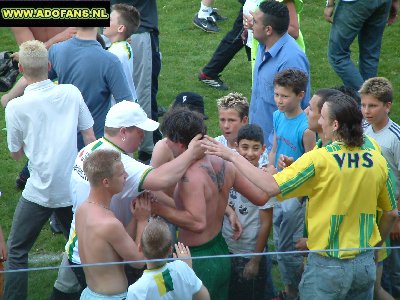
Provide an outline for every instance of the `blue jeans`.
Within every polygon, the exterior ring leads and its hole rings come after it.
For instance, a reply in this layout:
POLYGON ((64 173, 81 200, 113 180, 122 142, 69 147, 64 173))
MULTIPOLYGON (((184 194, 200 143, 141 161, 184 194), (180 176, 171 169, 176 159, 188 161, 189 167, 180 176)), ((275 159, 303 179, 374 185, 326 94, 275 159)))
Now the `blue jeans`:
POLYGON ((327 257, 314 253, 309 254, 306 266, 299 286, 300 298, 305 300, 312 299, 335 300, 347 299, 350 300, 373 300, 374 284, 376 277, 376 266, 374 260, 374 251, 369 251, 360 254, 352 259, 340 259, 327 257))
MULTIPOLYGON (((385 259, 383 263, 382 286, 386 291, 394 297, 400 297, 400 249, 392 249, 389 258, 385 259)), ((391 246, 400 246, 400 240, 390 240, 391 246)))
POLYGON ((328 60, 334 70, 338 75, 346 86, 350 86, 358 91, 365 80, 376 76, 378 67, 383 33, 386 25, 390 9, 391 0, 358 0, 353 2, 339 1, 334 15, 333 22, 330 32, 328 50, 328 60), (358 35, 359 53, 359 68, 351 61, 350 52, 350 46, 358 35))
MULTIPOLYGON (((296 250, 295 245, 298 240, 303 237, 304 227, 305 203, 298 200, 301 198, 292 198, 278 203, 274 206, 273 213, 273 235, 276 251, 280 252, 296 250)), ((303 263, 304 257, 300 254, 290 254, 288 255, 277 255, 278 266, 282 281, 286 285, 291 285, 296 290, 300 282, 303 269, 303 263)))

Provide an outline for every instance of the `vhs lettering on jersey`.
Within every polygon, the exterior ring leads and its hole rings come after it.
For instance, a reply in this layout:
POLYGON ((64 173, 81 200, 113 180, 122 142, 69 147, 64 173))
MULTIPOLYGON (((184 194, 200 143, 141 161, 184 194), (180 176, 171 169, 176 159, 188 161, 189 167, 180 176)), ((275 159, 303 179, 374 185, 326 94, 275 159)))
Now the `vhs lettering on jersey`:
POLYGON ((338 164, 339 168, 342 169, 342 167, 347 165, 347 168, 357 168, 361 167, 370 168, 373 166, 372 154, 368 152, 364 152, 360 157, 360 153, 345 152, 340 155, 336 153, 331 155, 335 158, 335 159, 338 164))

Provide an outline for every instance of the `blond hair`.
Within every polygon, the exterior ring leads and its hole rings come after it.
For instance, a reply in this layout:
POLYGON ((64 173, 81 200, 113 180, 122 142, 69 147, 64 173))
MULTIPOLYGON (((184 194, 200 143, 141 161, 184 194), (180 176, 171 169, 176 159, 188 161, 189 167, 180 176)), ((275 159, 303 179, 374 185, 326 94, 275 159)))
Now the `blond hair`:
POLYGON ((121 153, 114 150, 106 150, 100 149, 93 152, 84 160, 83 165, 83 169, 86 176, 91 186, 99 186, 103 179, 107 178, 109 179, 113 177, 115 173, 115 165, 121 161, 121 153))
POLYGON ((384 103, 392 102, 393 100, 393 89, 391 84, 389 80, 383 77, 374 77, 365 81, 361 87, 359 91, 359 92, 361 96, 365 95, 369 95, 384 103))
POLYGON ((141 241, 141 245, 144 256, 149 259, 159 259, 167 257, 169 253, 170 249, 172 245, 172 236, 167 224, 163 220, 159 218, 152 218, 146 226, 142 234, 141 241))
POLYGON ((219 110, 222 109, 226 110, 229 109, 233 109, 237 111, 239 115, 241 120, 249 114, 249 105, 248 101, 246 97, 239 93, 234 92, 218 99, 217 101, 217 105, 219 110))
POLYGON ((44 77, 47 78, 48 70, 48 53, 44 43, 36 40, 31 40, 25 42, 20 45, 19 52, 19 63, 23 68, 23 72, 25 76, 32 78, 40 78, 44 77))

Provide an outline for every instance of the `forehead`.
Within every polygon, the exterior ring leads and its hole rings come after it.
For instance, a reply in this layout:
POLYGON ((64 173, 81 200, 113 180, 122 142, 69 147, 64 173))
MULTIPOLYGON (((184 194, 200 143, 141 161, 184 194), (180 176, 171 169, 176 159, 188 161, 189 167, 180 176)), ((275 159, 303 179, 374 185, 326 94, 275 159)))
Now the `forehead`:
POLYGON ((118 11, 114 10, 113 10, 110 15, 110 18, 117 19, 119 16, 120 15, 118 11))
POLYGON ((382 103, 384 102, 379 101, 377 98, 371 95, 361 95, 361 102, 364 103, 372 103, 377 104, 382 103))
POLYGON ((225 117, 225 118, 229 117, 234 118, 239 118, 240 116, 239 112, 236 109, 230 108, 227 109, 221 108, 219 110, 219 116, 221 117, 225 117))
POLYGON ((286 87, 278 85, 274 85, 274 92, 284 93, 287 94, 294 93, 292 87, 286 87))
POLYGON ((251 147, 257 146, 261 147, 262 146, 260 141, 251 140, 245 139, 241 139, 239 142, 239 146, 241 146, 245 145, 251 147))
POLYGON ((256 19, 256 23, 258 21, 262 21, 263 17, 264 19, 264 14, 261 10, 257 10, 254 14, 254 18, 256 19))
POLYGON ((319 100, 320 102, 321 97, 317 95, 313 95, 313 96, 310 100, 309 105, 313 108, 317 108, 318 104, 319 100))

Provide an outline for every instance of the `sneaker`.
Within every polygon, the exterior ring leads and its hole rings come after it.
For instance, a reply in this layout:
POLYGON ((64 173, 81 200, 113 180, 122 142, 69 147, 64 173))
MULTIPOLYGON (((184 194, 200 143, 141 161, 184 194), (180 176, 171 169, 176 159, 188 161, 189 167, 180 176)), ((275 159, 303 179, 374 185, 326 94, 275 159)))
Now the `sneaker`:
POLYGON ((228 18, 224 16, 220 15, 217 8, 213 8, 211 13, 210 16, 217 22, 226 21, 228 18))
POLYGON ((212 78, 208 76, 203 72, 199 72, 201 73, 198 75, 199 82, 200 81, 212 87, 223 90, 228 90, 228 86, 219 78, 219 76, 216 78, 212 78))
POLYGON ((198 15, 197 13, 194 17, 193 22, 194 25, 199 28, 206 32, 216 33, 220 31, 218 27, 215 22, 214 18, 213 17, 201 18, 198 17, 198 15))

